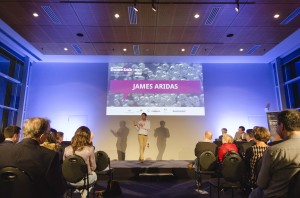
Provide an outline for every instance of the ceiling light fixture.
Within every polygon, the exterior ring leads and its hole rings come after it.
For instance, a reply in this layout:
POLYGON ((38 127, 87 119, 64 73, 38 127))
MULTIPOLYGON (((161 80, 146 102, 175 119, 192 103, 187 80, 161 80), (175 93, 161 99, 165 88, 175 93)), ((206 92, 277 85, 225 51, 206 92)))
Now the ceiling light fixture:
POLYGON ((152 9, 155 13, 157 10, 155 6, 155 0, 152 0, 152 9))
POLYGON ((196 19, 200 17, 200 15, 198 13, 194 15, 194 19, 195 17, 196 19))
POLYGON ((119 18, 121 16, 117 13, 113 16, 115 16, 115 18, 119 18))
POLYGON ((34 18, 35 17, 38 17, 39 16, 38 13, 33 13, 34 18))
POLYGON ((239 5, 239 0, 236 0, 236 4, 235 11, 238 12, 239 12, 240 7, 239 9, 240 6, 239 5))
POLYGON ((134 4, 133 9, 137 12, 138 12, 137 5, 137 0, 134 0, 134 4))
POLYGON ((280 17, 280 15, 279 14, 275 14, 274 17, 275 19, 276 17, 276 19, 280 17))

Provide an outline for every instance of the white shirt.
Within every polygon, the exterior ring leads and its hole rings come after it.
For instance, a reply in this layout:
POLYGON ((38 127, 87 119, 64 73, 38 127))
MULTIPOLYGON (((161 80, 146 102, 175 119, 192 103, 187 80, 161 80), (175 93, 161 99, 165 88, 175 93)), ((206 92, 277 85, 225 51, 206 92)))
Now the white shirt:
POLYGON ((138 129, 138 134, 144 135, 148 135, 148 133, 150 129, 150 125, 151 125, 149 120, 145 120, 144 122, 144 120, 140 120, 136 126, 137 131, 138 129), (140 126, 141 125, 143 126, 140 126))

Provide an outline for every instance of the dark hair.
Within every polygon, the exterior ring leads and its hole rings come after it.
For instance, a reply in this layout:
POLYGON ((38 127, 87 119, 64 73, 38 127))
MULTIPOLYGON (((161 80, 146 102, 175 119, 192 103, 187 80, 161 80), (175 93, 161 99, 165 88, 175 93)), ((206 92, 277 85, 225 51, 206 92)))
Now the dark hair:
POLYGON ((4 130, 4 137, 7 138, 12 138, 14 134, 20 134, 20 132, 21 128, 15 125, 10 125, 12 126, 7 126, 4 130))
POLYGON ((223 131, 224 129, 227 133, 227 128, 222 128, 223 131))
POLYGON ((253 129, 254 137, 255 139, 259 141, 266 142, 270 139, 270 133, 266 128, 262 127, 256 127, 253 129))
POLYGON ((254 136, 254 134, 253 129, 247 129, 246 132, 252 139, 254 136))
POLYGON ((242 129, 242 131, 245 131, 245 127, 244 126, 240 126, 238 127, 242 129))
POLYGON ((278 124, 282 123, 286 131, 290 132, 293 131, 300 131, 300 112, 296 110, 283 110, 285 111, 281 111, 278 115, 278 124))
POLYGON ((145 115, 147 118, 147 114, 143 112, 142 115, 145 115))

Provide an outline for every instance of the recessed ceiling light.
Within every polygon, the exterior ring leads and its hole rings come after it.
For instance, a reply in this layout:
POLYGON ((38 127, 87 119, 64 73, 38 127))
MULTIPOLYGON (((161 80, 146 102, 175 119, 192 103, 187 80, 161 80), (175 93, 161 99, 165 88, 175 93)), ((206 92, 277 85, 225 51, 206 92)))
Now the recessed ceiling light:
POLYGON ((183 48, 180 50, 183 52, 186 50, 183 48))
POLYGON ((67 49, 65 46, 64 51, 68 51, 68 47, 67 49))
POLYGON ((241 47, 239 51, 241 52, 244 51, 243 47, 242 49, 241 47))
POLYGON ((273 17, 277 19, 278 18, 281 16, 279 14, 275 14, 273 17))
POLYGON ((35 17, 38 17, 39 16, 38 13, 33 13, 34 18, 35 17))
POLYGON ((126 49, 125 47, 123 50, 124 52, 128 50, 126 49))
POLYGON ((113 16, 115 16, 115 18, 119 18, 121 16, 117 13, 113 16))
POLYGON ((200 17, 200 16, 197 12, 194 16, 195 19, 196 17, 196 19, 200 17))

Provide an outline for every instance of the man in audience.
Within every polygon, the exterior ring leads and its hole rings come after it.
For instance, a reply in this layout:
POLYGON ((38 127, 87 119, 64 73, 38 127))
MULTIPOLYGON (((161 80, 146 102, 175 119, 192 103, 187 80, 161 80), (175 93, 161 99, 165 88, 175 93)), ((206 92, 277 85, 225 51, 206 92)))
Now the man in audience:
POLYGON ((255 145, 254 136, 253 129, 248 129, 247 128, 245 137, 247 142, 240 145, 239 151, 240 155, 244 158, 245 156, 246 150, 254 145, 255 145))
POLYGON ((286 110, 278 113, 278 123, 277 132, 281 138, 283 138, 282 142, 272 146, 267 149, 264 154, 262 160, 262 164, 257 181, 257 188, 253 190, 249 197, 251 198, 258 197, 288 197, 288 186, 291 179, 300 169, 300 116, 300 112, 296 110, 286 110))
MULTIPOLYGON (((198 159, 202 153, 206 151, 211 151, 215 156, 217 151, 217 146, 216 144, 211 142, 212 140, 212 132, 208 131, 205 131, 204 135, 204 139, 203 140, 198 142, 194 150, 195 155, 197 158, 192 162, 187 165, 188 168, 192 168, 194 165, 196 171, 199 170, 199 164, 198 159)), ((197 185, 201 186, 202 184, 201 177, 199 177, 197 183, 197 185)), ((207 192, 199 190, 200 193, 204 193, 206 194, 207 192)))
POLYGON ((243 126, 239 126, 238 130, 235 134, 234 139, 236 141, 245 141, 245 135, 246 135, 245 131, 245 127, 243 126))
MULTIPOLYGON (((10 147, 5 146, 0 147, 1 158, 0 159, 0 168, 7 166, 13 166, 18 168, 26 172, 30 177, 33 185, 35 189, 34 194, 34 198, 55 198, 62 197, 64 193, 66 188, 66 184, 64 179, 62 173, 59 161, 59 156, 57 152, 48 149, 40 146, 40 145, 47 137, 50 131, 50 127, 49 120, 42 118, 33 118, 25 121, 23 128, 24 139, 20 142, 10 147)), ((12 190, 18 190, 17 188, 12 190)))
POLYGON ((3 144, 10 144, 17 143, 19 141, 20 133, 21 128, 15 125, 10 125, 12 126, 7 126, 4 130, 5 142, 4 140, 3 144))

